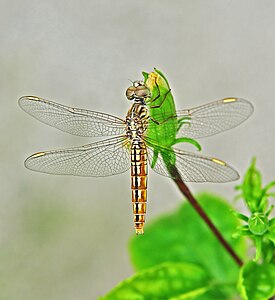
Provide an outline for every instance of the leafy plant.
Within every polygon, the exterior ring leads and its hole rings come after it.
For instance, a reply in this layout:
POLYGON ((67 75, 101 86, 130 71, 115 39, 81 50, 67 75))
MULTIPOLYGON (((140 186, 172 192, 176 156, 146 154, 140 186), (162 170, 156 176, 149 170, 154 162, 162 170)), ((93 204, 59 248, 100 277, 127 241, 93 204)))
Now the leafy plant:
MULTIPOLYGON (((243 300, 261 300, 270 299, 275 293, 275 220, 270 217, 273 206, 269 204, 269 198, 275 196, 270 190, 275 186, 275 181, 262 188, 262 180, 260 172, 256 168, 256 160, 254 158, 252 163, 245 175, 242 184, 236 188, 242 193, 236 198, 243 198, 251 214, 247 216, 233 210, 226 200, 211 193, 202 193, 194 197, 179 176, 173 179, 189 202, 181 204, 175 211, 161 216, 146 226, 146 235, 139 237, 133 237, 130 241, 129 248, 131 260, 136 272, 133 276, 123 281, 107 294, 99 299, 106 300, 172 300, 195 299, 201 300, 232 299, 238 294, 243 300), (253 241, 256 253, 254 258, 250 257, 247 245, 248 238, 253 241)), ((158 91, 160 95, 159 101, 165 97, 172 97, 167 80, 160 71, 156 70, 153 74, 144 73, 145 80, 150 89, 156 93, 156 81, 150 82, 151 75, 160 76, 158 91)), ((165 138, 167 148, 178 142, 187 142, 192 144, 200 150, 200 145, 194 140, 176 140, 176 134, 181 124, 171 121, 170 127, 173 133, 165 138)), ((159 155, 163 156, 167 169, 173 167, 173 157, 167 158, 161 150, 156 147, 152 164, 153 169, 159 155)), ((156 137, 164 135, 159 130, 158 126, 151 126, 149 135, 156 137)))
POLYGON ((246 224, 238 228, 238 229, 234 235, 235 237, 246 236, 250 238, 253 242, 255 247, 255 256, 253 261, 249 261, 242 266, 240 273, 238 284, 239 291, 243 299, 267 299, 275 294, 275 253, 274 249, 275 243, 275 218, 271 218, 270 216, 273 206, 268 204, 268 199, 275 196, 270 190, 275 186, 275 181, 271 182, 264 187, 262 185, 262 177, 260 172, 256 168, 256 159, 253 158, 252 162, 244 177, 243 183, 235 188, 241 191, 241 193, 237 198, 243 198, 250 212, 250 216, 246 216, 237 212, 234 213, 237 217, 246 223, 246 224))
POLYGON ((274 251, 275 239, 275 218, 269 218, 271 212, 273 208, 273 205, 269 206, 268 201, 268 197, 275 197, 275 193, 269 192, 271 188, 275 186, 275 181, 271 182, 264 187, 262 187, 262 180, 260 172, 256 168, 256 159, 253 157, 252 163, 245 175, 242 185, 236 187, 236 189, 241 191, 241 195, 236 198, 243 198, 251 214, 249 217, 236 212, 235 215, 237 216, 247 224, 239 228, 235 235, 236 236, 242 235, 244 236, 248 236, 254 241, 256 249, 255 262, 261 259, 265 262, 273 261, 275 263, 274 251))
MULTIPOLYGON (((147 226, 145 235, 140 238, 134 236, 130 241, 130 255, 136 274, 122 282, 109 293, 100 299, 129 300, 140 299, 144 300, 163 299, 197 299, 201 300, 222 299, 232 299, 238 292, 242 299, 261 300, 268 299, 275 294, 275 264, 274 243, 269 244, 269 250, 262 251, 256 262, 250 260, 247 249, 246 237, 254 239, 253 235, 236 234, 236 227, 241 234, 243 230, 240 224, 239 213, 231 214, 232 208, 222 197, 208 193, 200 193, 196 198, 200 204, 239 256, 246 262, 241 268, 235 263, 189 203, 184 203, 173 212, 159 217, 147 226)), ((252 175, 251 170, 260 174, 255 168, 255 159, 247 172, 242 186, 250 195, 255 188, 255 181, 248 181, 248 174, 252 175)), ((274 225, 271 225, 264 235, 267 240, 275 234, 274 225)))

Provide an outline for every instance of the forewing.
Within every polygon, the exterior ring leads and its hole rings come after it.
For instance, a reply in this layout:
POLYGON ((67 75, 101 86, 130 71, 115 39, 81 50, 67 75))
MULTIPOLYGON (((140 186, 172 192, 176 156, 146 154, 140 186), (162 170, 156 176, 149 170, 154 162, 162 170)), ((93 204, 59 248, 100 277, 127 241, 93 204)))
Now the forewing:
MULTIPOLYGON (((237 126, 246 120, 253 112, 253 105, 247 100, 239 98, 226 98, 203 105, 195 108, 177 111, 175 116, 159 116, 160 119, 165 126, 165 121, 169 118, 177 118, 179 122, 179 128, 177 134, 178 137, 199 138, 210 136, 228 130, 237 126)), ((157 120, 158 117, 154 116, 157 120)))
POLYGON ((129 141, 124 137, 117 137, 90 144, 84 146, 52 151, 40 152, 33 155, 26 159, 25 166, 29 169, 44 173, 62 175, 88 176, 95 177, 109 176, 125 172, 130 168, 130 156, 127 143, 129 141))
POLYGON ((224 162, 218 159, 184 151, 177 149, 175 149, 157 146, 156 148, 150 143, 147 142, 148 147, 148 159, 152 167, 152 163, 153 165, 154 150, 158 150, 158 157, 156 162, 152 169, 157 173, 163 176, 174 178, 168 170, 167 165, 164 160, 163 155, 167 157, 175 158, 175 166, 181 177, 183 181, 188 182, 227 182, 237 180, 239 177, 239 173, 230 166, 224 162))
POLYGON ((24 96, 19 99, 19 106, 30 115, 42 122, 65 132, 76 135, 90 137, 107 136, 120 135, 124 133, 125 129, 125 123, 122 119, 103 113, 82 109, 74 108, 59 104, 48 100, 33 96, 24 96))

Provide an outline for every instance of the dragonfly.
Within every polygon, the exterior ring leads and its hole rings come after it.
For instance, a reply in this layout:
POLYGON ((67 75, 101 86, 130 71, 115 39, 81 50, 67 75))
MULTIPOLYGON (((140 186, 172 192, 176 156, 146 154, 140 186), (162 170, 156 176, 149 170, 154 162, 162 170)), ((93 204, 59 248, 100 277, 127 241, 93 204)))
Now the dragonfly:
MULTIPOLYGON (((216 134, 223 131, 228 130, 238 125, 248 118, 253 113, 253 106, 249 101, 239 98, 227 98, 189 109, 176 111, 166 116, 162 113, 161 118, 156 114, 151 113, 153 109, 158 109, 160 105, 154 105, 163 94, 157 85, 159 95, 152 99, 152 91, 144 81, 134 81, 126 91, 126 97, 132 104, 126 115, 126 119, 100 112, 67 106, 35 96, 24 96, 19 99, 19 106, 26 112, 35 118, 44 123, 65 132, 82 137, 108 137, 107 139, 91 143, 83 146, 57 150, 38 152, 28 157, 25 161, 25 167, 34 171, 50 174, 101 177, 119 174, 130 170, 131 176, 132 205, 136 235, 144 233, 147 198, 147 186, 148 164, 152 170, 163 176, 174 178, 169 165, 175 166, 183 181, 190 182, 226 182, 237 180, 239 176, 236 170, 220 159, 178 149, 164 141, 156 135, 150 134, 150 128, 166 128, 166 134, 172 119, 178 121, 180 125, 177 129, 177 135, 189 142, 196 138, 200 138, 216 134)), ((170 93, 169 89, 163 98, 170 93)))

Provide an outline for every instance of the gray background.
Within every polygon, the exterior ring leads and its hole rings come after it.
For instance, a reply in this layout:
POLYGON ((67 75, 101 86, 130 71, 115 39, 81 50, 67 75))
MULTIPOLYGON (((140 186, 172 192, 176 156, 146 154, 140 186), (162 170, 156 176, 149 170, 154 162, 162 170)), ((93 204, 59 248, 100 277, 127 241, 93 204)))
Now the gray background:
MULTIPOLYGON (((235 166, 242 175, 254 154, 258 157, 258 165, 264 173, 265 182, 275 179, 274 154, 275 110, 274 106, 275 60, 275 1, 155 1, 110 1, 6 1, 0 0, 0 128, 1 132, 0 149, 0 198, 0 299, 93 299, 105 293, 117 283, 133 273, 127 251, 127 244, 134 231, 131 211, 129 174, 97 179, 46 175, 28 171, 23 166, 23 160, 29 155, 37 151, 87 144, 91 139, 74 137, 44 125, 24 113, 17 105, 17 99, 23 95, 37 95, 69 105, 101 111, 124 117, 130 104, 125 97, 125 90, 129 85, 128 79, 140 79, 142 70, 149 71, 156 67, 163 71, 170 83, 178 108, 187 108, 206 103, 223 97, 238 96, 251 100, 255 107, 255 114, 240 127, 220 135, 201 140, 203 153, 221 158, 235 166)), ((151 172, 149 180, 149 200, 147 221, 153 220, 155 216, 174 209, 182 202, 182 197, 172 182, 151 172)), ((233 202, 235 183, 223 184, 189 184, 194 192, 211 189, 233 202)))

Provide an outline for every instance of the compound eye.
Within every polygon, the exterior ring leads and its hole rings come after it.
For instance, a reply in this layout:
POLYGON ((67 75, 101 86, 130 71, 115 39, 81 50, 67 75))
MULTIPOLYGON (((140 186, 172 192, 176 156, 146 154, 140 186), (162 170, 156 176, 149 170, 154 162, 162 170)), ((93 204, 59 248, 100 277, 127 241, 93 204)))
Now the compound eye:
POLYGON ((138 98, 145 98, 150 97, 150 91, 146 86, 142 85, 141 85, 137 87, 136 88, 135 93, 138 98))
POLYGON ((135 92, 136 88, 132 86, 133 87, 129 87, 126 91, 126 97, 129 99, 127 100, 132 100, 135 96, 135 92))

